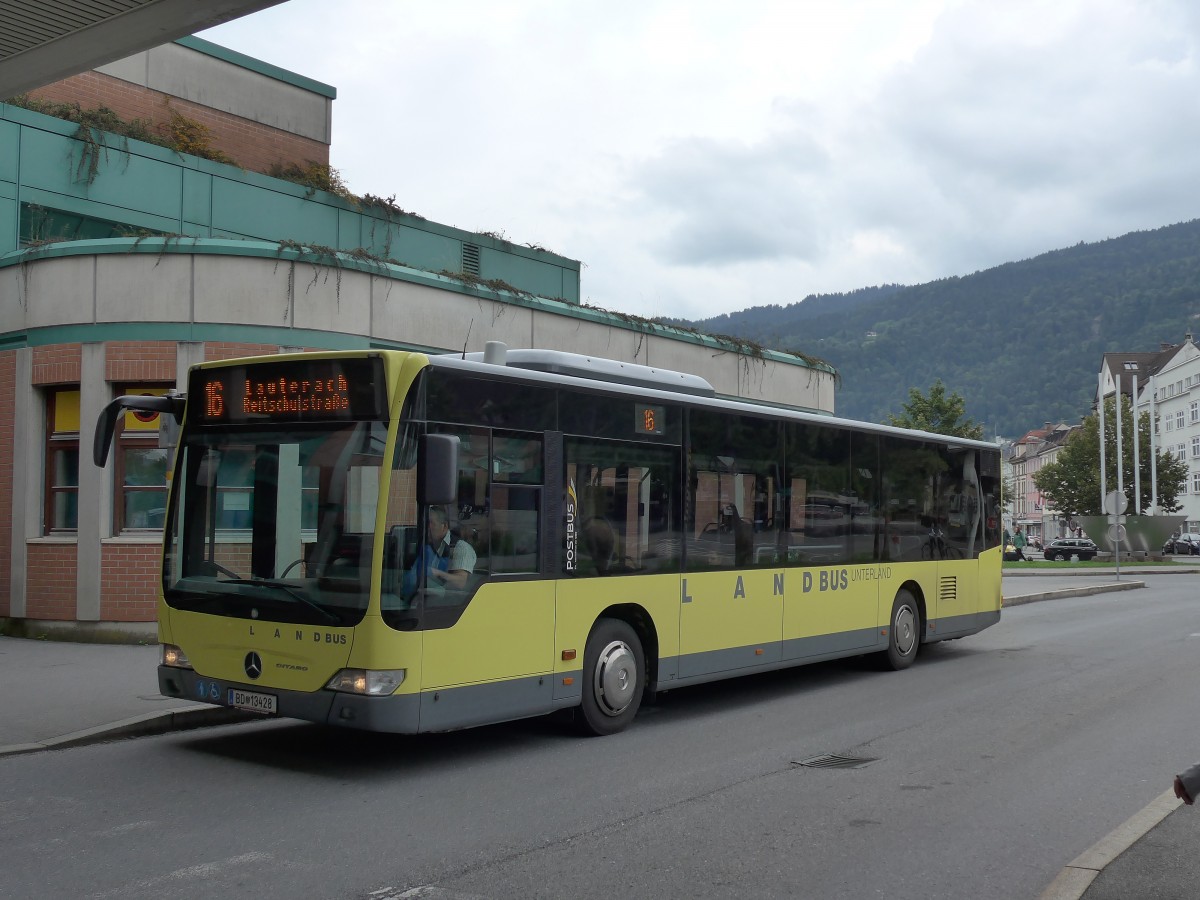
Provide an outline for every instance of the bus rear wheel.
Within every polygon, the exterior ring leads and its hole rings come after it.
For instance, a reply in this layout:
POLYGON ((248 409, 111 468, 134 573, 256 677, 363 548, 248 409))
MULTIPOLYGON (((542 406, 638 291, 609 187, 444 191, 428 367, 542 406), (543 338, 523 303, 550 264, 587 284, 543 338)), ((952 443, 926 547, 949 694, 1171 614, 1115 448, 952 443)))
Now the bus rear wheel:
POLYGON ((581 714, 576 718, 581 731, 589 735, 602 736, 616 733, 626 728, 632 721, 640 706, 644 692, 646 671, 643 648, 637 634, 629 624, 621 620, 604 618, 597 621, 585 645, 581 714))
POLYGON ((920 644, 921 624, 920 608, 913 594, 906 589, 902 589, 896 594, 889 621, 889 632, 888 649, 881 657, 881 662, 885 663, 885 667, 894 670, 909 668, 916 659, 920 644))

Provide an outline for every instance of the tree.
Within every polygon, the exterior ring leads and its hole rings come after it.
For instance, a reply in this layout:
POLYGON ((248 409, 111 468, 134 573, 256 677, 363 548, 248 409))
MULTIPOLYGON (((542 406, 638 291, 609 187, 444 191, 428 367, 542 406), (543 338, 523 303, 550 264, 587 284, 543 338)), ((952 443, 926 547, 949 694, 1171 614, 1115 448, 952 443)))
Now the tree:
POLYGON ((930 388, 928 396, 924 395, 916 388, 910 388, 908 402, 903 405, 903 412, 900 416, 888 415, 888 425, 979 440, 983 438, 983 426, 965 418, 965 399, 955 391, 947 396, 944 384, 939 378, 930 388))
MULTIPOLYGON (((1099 430, 1098 417, 1093 414, 1085 419, 1082 426, 1069 437, 1054 463, 1044 466, 1033 477, 1034 484, 1049 500, 1059 512, 1067 516, 1104 514, 1100 495, 1099 430)), ((1174 512, 1181 508, 1178 498, 1186 486, 1188 467, 1169 452, 1160 450, 1157 455, 1158 506, 1162 512, 1174 512)), ((1134 504, 1133 419, 1130 401, 1122 395, 1122 447, 1124 488, 1131 513, 1138 507, 1134 504)), ((1141 509, 1150 512, 1152 487, 1150 459, 1150 415, 1144 411, 1139 417, 1138 427, 1141 509)), ((1105 454, 1106 488, 1110 492, 1117 489, 1117 468, 1115 402, 1110 398, 1105 400, 1105 454)))

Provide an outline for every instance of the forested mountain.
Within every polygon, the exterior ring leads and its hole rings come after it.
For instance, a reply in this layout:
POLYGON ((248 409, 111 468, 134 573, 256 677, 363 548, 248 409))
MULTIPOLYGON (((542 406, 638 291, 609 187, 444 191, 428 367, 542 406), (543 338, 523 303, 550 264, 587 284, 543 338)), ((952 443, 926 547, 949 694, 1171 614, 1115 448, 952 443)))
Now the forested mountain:
POLYGON ((798 350, 823 358, 838 368, 842 380, 836 396, 837 414, 877 422, 900 410, 911 386, 926 391, 937 378, 966 399, 967 416, 985 425, 985 433, 1016 437, 1048 420, 1074 422, 1091 409, 1102 353, 1112 351, 1157 351, 1163 342, 1178 343, 1200 326, 1200 219, 1053 252, 972 274, 909 287, 890 285, 841 294, 813 296, 792 305, 759 307, 690 324, 702 330, 745 337, 768 347, 798 350))

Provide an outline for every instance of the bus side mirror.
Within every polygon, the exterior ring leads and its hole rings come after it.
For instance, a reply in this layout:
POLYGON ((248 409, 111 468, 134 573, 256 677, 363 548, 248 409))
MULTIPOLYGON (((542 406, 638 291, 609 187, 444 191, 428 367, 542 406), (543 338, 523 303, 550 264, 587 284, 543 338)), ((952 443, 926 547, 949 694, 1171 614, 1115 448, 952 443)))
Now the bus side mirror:
POLYGON ((428 434, 421 437, 418 461, 418 503, 422 505, 447 505, 457 503, 458 495, 458 460, 459 438, 451 435, 437 434, 428 434))
POLYGON ((154 412, 171 415, 177 423, 182 421, 186 401, 183 395, 169 394, 164 396, 140 395, 126 395, 118 397, 105 406, 98 416, 93 443, 93 460, 97 466, 103 468, 106 464, 118 417, 126 409, 154 412))

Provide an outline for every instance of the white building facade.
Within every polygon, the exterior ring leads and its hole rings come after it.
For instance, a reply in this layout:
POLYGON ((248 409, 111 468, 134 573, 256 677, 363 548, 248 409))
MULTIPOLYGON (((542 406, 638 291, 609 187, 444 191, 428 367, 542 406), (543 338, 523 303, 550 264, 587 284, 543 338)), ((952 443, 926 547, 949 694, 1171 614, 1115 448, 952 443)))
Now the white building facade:
POLYGON ((1178 514, 1187 516, 1186 531, 1193 532, 1200 530, 1200 350, 1189 336, 1165 364, 1141 387, 1138 403, 1139 411, 1154 410, 1156 422, 1155 443, 1159 450, 1168 452, 1188 465, 1188 478, 1178 498, 1182 506, 1178 514))

